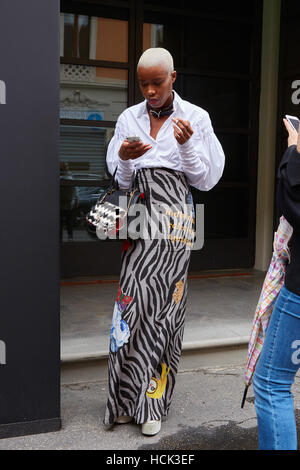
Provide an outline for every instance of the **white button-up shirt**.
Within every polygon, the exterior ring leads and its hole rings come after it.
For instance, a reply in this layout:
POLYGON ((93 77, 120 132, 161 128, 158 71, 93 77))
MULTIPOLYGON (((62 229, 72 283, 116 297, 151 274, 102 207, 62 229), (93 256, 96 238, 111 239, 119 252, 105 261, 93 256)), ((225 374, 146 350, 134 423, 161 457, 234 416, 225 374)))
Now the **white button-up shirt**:
POLYGON ((155 139, 150 136, 150 120, 146 105, 146 100, 123 111, 117 121, 114 135, 109 144, 107 154, 107 161, 108 169, 112 175, 118 164, 116 177, 121 188, 128 188, 132 179, 133 171, 141 168, 162 167, 184 172, 190 185, 202 191, 207 191, 214 187, 222 176, 225 160, 223 149, 214 132, 208 113, 203 109, 199 107, 181 99, 174 90, 174 111, 162 125, 155 139), (138 159, 121 160, 118 153, 123 142, 128 136, 138 135, 144 144, 149 144, 153 147, 138 159), (189 121, 194 132, 190 139, 184 144, 180 145, 175 139, 172 118, 180 118, 189 121))

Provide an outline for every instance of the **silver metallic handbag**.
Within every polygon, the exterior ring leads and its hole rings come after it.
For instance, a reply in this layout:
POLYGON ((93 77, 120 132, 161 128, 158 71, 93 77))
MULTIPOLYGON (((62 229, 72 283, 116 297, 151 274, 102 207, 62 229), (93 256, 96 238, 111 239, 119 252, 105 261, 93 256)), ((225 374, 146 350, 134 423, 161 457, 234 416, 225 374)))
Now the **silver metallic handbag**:
MULTIPOLYGON (((137 179, 134 172, 130 188, 126 190, 119 188, 119 185, 115 178, 117 167, 116 167, 109 187, 106 191, 92 208, 86 217, 86 221, 90 230, 95 233, 98 231, 103 232, 104 235, 114 239, 119 238, 119 232, 125 225, 129 225, 129 220, 128 212, 130 207, 144 198, 144 194, 139 191, 137 183, 137 179)), ((123 234, 121 239, 125 239, 123 234)), ((125 238, 129 238, 127 234, 125 238)))

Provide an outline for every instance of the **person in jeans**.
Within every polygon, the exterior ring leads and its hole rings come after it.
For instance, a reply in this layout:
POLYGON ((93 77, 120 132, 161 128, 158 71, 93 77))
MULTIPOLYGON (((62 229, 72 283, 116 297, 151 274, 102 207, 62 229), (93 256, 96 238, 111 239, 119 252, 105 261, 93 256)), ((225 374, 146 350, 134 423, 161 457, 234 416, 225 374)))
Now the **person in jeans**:
POLYGON ((297 435, 293 397, 291 390, 295 376, 300 366, 300 136, 285 119, 284 124, 289 134, 288 147, 281 162, 278 173, 278 183, 277 202, 280 212, 293 227, 293 234, 290 247, 291 261, 287 266, 284 286, 282 288, 273 310, 262 351, 256 369, 253 381, 258 427, 259 449, 264 450, 297 450, 297 435))

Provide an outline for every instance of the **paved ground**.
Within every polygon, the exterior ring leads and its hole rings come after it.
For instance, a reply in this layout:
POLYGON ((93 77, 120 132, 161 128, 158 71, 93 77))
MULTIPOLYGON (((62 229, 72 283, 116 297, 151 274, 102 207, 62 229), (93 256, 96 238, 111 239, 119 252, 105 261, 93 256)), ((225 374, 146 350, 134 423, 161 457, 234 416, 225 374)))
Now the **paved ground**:
MULTIPOLYGON (((88 383, 77 385, 62 386, 62 430, 58 432, 0 440, 0 449, 63 449, 136 450, 188 450, 257 449, 257 435, 256 418, 253 402, 253 389, 249 389, 249 395, 243 411, 240 407, 243 390, 242 367, 231 367, 204 369, 191 372, 183 372, 179 374, 172 407, 168 418, 163 424, 161 432, 152 438, 141 435, 140 426, 134 424, 118 425, 108 428, 101 423, 105 407, 107 392, 107 382, 88 383)), ((297 377, 294 387, 297 422, 300 431, 300 377, 297 377)))
MULTIPOLYGON (((253 404, 253 388, 249 390, 248 398, 243 411, 240 406, 244 389, 243 380, 243 365, 208 368, 199 369, 199 362, 196 367, 182 357, 182 370, 178 376, 173 402, 168 419, 164 422, 161 432, 155 437, 142 436, 140 426, 134 424, 118 425, 108 428, 102 424, 107 395, 107 380, 88 382, 62 386, 62 400, 61 405, 62 429, 58 432, 0 440, 0 449, 55 449, 144 450, 186 450, 257 449, 257 437, 256 416, 253 404)), ((248 338, 256 305, 265 275, 251 270, 247 276, 233 277, 200 277, 189 280, 189 291, 185 332, 185 344, 197 341, 206 341, 248 338)), ((62 356, 103 351, 107 352, 112 309, 117 290, 117 283, 104 284, 68 285, 62 287, 62 356)), ((300 431, 300 374, 294 385, 297 424, 300 431)))

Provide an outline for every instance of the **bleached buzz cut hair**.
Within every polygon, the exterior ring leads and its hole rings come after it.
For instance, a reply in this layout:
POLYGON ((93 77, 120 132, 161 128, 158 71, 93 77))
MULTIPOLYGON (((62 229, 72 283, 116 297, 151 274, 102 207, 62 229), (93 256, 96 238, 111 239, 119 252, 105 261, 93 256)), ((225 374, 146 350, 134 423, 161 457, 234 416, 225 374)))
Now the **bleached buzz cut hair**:
POLYGON ((169 75, 174 71, 174 65, 173 58, 169 51, 163 48, 156 47, 158 48, 150 48, 144 51, 140 58, 137 67, 137 71, 141 67, 147 68, 156 66, 160 65, 165 68, 169 75))

